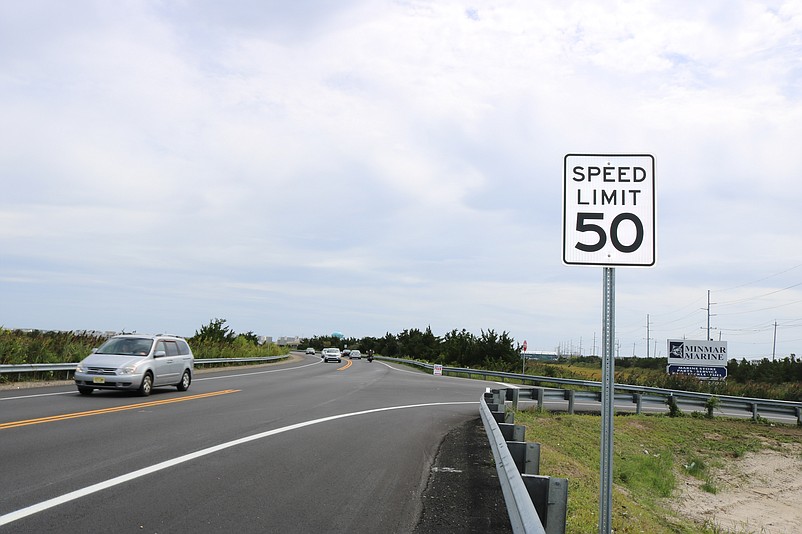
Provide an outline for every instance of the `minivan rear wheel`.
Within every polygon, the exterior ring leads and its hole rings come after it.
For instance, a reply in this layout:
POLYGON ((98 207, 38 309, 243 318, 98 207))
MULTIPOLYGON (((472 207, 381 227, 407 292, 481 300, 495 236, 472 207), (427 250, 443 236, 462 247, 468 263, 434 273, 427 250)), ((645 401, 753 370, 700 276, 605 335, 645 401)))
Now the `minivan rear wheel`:
POLYGON ((138 390, 139 395, 144 396, 149 396, 152 390, 153 383, 153 379, 152 375, 148 371, 144 376, 141 384, 138 390))
POLYGON ((191 383, 191 376, 189 370, 185 370, 182 376, 181 380, 176 386, 178 391, 186 391, 189 387, 191 383))

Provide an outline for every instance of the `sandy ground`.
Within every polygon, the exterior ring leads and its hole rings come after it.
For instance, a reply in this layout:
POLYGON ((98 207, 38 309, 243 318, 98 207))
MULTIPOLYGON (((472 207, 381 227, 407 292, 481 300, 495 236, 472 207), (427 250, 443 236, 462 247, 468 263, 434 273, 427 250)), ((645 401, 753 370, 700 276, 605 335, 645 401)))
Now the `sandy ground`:
POLYGON ((723 468, 711 470, 711 480, 718 490, 715 495, 701 489, 703 482, 690 477, 678 482, 681 486, 680 495, 671 504, 678 514, 726 531, 741 534, 753 533, 760 534, 779 534, 802 533, 802 442, 774 446, 756 453, 748 453, 744 457, 729 461, 723 468))

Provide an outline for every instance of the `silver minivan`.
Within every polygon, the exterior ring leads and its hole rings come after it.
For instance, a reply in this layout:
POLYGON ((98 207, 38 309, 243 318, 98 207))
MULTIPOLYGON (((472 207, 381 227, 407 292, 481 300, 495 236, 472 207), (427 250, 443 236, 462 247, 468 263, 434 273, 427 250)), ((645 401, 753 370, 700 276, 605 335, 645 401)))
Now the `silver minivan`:
POLYGON ((95 389, 124 390, 134 390, 143 396, 149 395, 153 387, 164 386, 174 386, 180 391, 186 391, 190 386, 194 369, 194 357, 188 343, 182 337, 167 335, 149 335, 127 334, 112 337, 77 365, 74 377, 78 392, 87 395, 95 389))

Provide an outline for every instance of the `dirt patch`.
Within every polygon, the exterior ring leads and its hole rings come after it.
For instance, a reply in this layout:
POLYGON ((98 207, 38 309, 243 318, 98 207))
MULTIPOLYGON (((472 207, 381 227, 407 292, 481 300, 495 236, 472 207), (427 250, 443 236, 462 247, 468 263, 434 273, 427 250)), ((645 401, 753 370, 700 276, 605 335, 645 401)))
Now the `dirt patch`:
POLYGON ((691 477, 685 477, 679 481, 680 491, 678 497, 672 500, 672 507, 679 515, 690 518, 698 522, 741 534, 751 533, 762 534, 785 534, 802 530, 802 443, 786 443, 754 453, 748 453, 742 458, 729 460, 723 468, 711 470, 710 480, 717 490, 715 495, 702 489, 703 482, 691 477))

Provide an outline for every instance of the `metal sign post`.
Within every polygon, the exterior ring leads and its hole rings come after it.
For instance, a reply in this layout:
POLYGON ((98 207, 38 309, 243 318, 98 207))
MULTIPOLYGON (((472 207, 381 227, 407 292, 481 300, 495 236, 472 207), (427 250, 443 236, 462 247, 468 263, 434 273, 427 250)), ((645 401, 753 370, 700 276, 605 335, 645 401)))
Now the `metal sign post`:
POLYGON ((601 437, 600 498, 599 533, 610 533, 612 520, 612 487, 613 453, 614 388, 614 353, 613 349, 615 334, 615 268, 605 267, 603 281, 603 318, 602 353, 603 357, 602 370, 602 433, 601 437))

